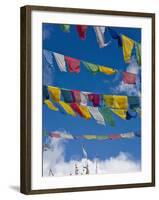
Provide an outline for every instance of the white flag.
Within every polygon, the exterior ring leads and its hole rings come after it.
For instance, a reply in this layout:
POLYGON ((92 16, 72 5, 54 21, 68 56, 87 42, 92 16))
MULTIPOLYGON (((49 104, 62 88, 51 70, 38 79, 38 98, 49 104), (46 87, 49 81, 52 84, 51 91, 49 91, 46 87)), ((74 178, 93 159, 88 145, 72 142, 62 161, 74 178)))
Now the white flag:
POLYGON ((67 72, 65 60, 64 55, 57 53, 53 52, 55 59, 60 70, 60 71, 64 72, 67 72))
POLYGON ((98 108, 99 107, 96 107, 88 106, 88 108, 90 112, 93 117, 97 122, 98 123, 104 125, 105 125, 105 122, 103 117, 98 108))
POLYGON ((105 27, 99 26, 94 26, 94 30, 96 35, 97 41, 99 45, 100 48, 106 47, 110 42, 110 41, 107 43, 105 43, 104 33, 105 31, 105 27))
POLYGON ((125 138, 130 139, 135 137, 135 136, 134 132, 130 132, 121 134, 119 135, 123 138, 125 138))

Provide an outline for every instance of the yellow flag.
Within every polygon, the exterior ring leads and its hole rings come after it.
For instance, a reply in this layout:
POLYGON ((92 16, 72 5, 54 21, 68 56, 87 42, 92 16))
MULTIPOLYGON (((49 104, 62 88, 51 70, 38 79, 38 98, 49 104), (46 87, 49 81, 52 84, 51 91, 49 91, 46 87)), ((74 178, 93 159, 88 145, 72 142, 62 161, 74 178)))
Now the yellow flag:
POLYGON ((47 99, 48 100, 44 100, 44 102, 48 107, 49 108, 52 110, 57 111, 58 111, 58 108, 55 107, 51 101, 47 99))
POLYGON ((84 135, 82 136, 86 139, 96 139, 96 135, 84 135))
POLYGON ((113 69, 108 67, 103 66, 99 66, 99 71, 108 75, 112 75, 116 73, 116 70, 113 69))
POLYGON ((113 112, 121 118, 124 119, 126 119, 126 115, 127 111, 123 109, 111 109, 113 112))
POLYGON ((118 109, 123 109, 127 110, 128 108, 128 98, 127 96, 123 96, 109 95, 103 95, 104 100, 107 106, 111 108, 118 109))
POLYGON ((60 101, 61 91, 58 87, 48 86, 48 90, 53 101, 59 102, 60 101))
POLYGON ((73 110, 69 104, 62 101, 59 101, 59 103, 63 108, 69 115, 76 116, 76 114, 73 110))
POLYGON ((122 35, 122 40, 123 54, 125 62, 128 63, 130 62, 131 55, 134 44, 134 41, 126 36, 124 35, 122 35))
POLYGON ((86 107, 88 106, 79 105, 80 111, 81 111, 84 118, 89 119, 91 118, 91 115, 88 108, 86 107))

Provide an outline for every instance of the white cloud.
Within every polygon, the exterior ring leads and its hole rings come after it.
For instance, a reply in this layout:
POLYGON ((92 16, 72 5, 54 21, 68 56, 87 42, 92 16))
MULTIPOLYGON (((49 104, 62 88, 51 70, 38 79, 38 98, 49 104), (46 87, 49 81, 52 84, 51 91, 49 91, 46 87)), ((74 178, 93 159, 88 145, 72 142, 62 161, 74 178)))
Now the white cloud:
POLYGON ((73 159, 68 162, 64 161, 65 145, 66 140, 60 139, 55 139, 55 138, 51 140, 50 149, 49 149, 43 153, 43 175, 45 176, 49 176, 49 170, 51 169, 54 175, 57 176, 64 176, 72 174, 74 175, 75 170, 75 166, 76 164, 79 170, 79 174, 85 174, 85 169, 82 167, 86 165, 88 161, 89 170, 90 174, 95 174, 96 172, 96 162, 97 164, 98 174, 114 173, 118 173, 133 172, 140 171, 140 162, 133 159, 130 154, 122 152, 121 152, 115 157, 111 157, 107 159, 103 160, 96 159, 92 160, 86 160, 85 158, 78 160, 73 159))

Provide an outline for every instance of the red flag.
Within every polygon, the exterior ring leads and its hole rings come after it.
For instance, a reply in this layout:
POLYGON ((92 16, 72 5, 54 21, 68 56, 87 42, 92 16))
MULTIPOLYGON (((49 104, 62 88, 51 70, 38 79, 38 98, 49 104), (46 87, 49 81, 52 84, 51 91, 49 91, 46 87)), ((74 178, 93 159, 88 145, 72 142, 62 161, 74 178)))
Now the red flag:
POLYGON ((70 105, 74 111, 78 113, 82 118, 83 116, 83 114, 80 109, 77 103, 71 103, 70 105))
POLYGON ((88 94, 88 97, 90 101, 92 101, 94 107, 96 107, 100 105, 100 95, 98 94, 88 94))
POLYGON ((120 139, 121 137, 121 135, 119 134, 111 134, 113 135, 109 135, 108 138, 113 140, 114 139, 120 139))
POLYGON ((61 137, 59 133, 53 132, 52 131, 49 135, 51 136, 49 137, 60 138, 61 137))
POLYGON ((81 98, 80 91, 78 90, 74 90, 70 91, 72 92, 72 97, 73 95, 74 102, 79 103, 81 102, 81 98))
POLYGON ((77 27, 76 25, 77 29, 80 39, 82 39, 82 40, 86 39, 87 25, 77 25, 77 27))
POLYGON ((74 72, 79 73, 80 71, 80 60, 75 59, 67 56, 65 56, 66 64, 67 62, 69 72, 74 72))
POLYGON ((136 74, 135 74, 128 72, 123 72, 123 80, 125 84, 136 84, 136 74))

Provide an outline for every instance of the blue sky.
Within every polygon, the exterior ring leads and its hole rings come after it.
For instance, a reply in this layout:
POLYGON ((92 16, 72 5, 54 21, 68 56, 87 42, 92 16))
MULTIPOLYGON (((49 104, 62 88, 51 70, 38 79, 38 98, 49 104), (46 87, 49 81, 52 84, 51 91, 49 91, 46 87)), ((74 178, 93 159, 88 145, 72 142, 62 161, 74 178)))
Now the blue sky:
MULTIPOLYGON (((72 24, 70 33, 63 32, 58 24, 43 24, 43 49, 55 52, 86 61, 93 63, 112 67, 119 70, 126 70, 128 65, 124 63, 122 48, 118 47, 117 41, 113 40, 111 44, 104 48, 99 48, 92 25, 88 28, 86 40, 81 40, 77 34, 76 27, 72 24)), ((129 120, 123 120, 114 114, 113 115, 116 124, 114 128, 107 124, 104 126, 97 124, 95 120, 86 120, 80 117, 75 117, 50 110, 47 106, 43 105, 43 130, 50 131, 66 131, 74 135, 95 134, 99 135, 110 134, 115 134, 133 131, 137 131, 141 129, 141 120, 139 117, 129 120)), ((121 152, 128 152, 133 156, 135 160, 141 160, 141 139, 137 137, 131 140, 108 140, 104 141, 92 140, 68 140, 65 144, 65 153, 64 157, 66 161, 74 158, 78 159, 82 159, 82 145, 84 145, 87 151, 89 159, 93 159, 97 154, 100 160, 106 159, 112 156, 117 156, 121 152)), ((109 76, 99 73, 95 75, 91 74, 81 63, 81 69, 80 73, 61 73, 54 59, 52 71, 48 80, 48 84, 56 86, 61 88, 74 89, 85 91, 108 94, 115 94, 114 89, 121 83, 121 77, 118 77, 118 80, 114 81, 116 79, 115 75, 109 76)), ((141 42, 141 29, 131 28, 115 27, 115 30, 119 33, 124 34, 129 37, 138 42, 141 42)), ((106 30, 105 35, 106 42, 112 39, 106 30)), ((126 94, 122 92, 121 94, 126 94)))

